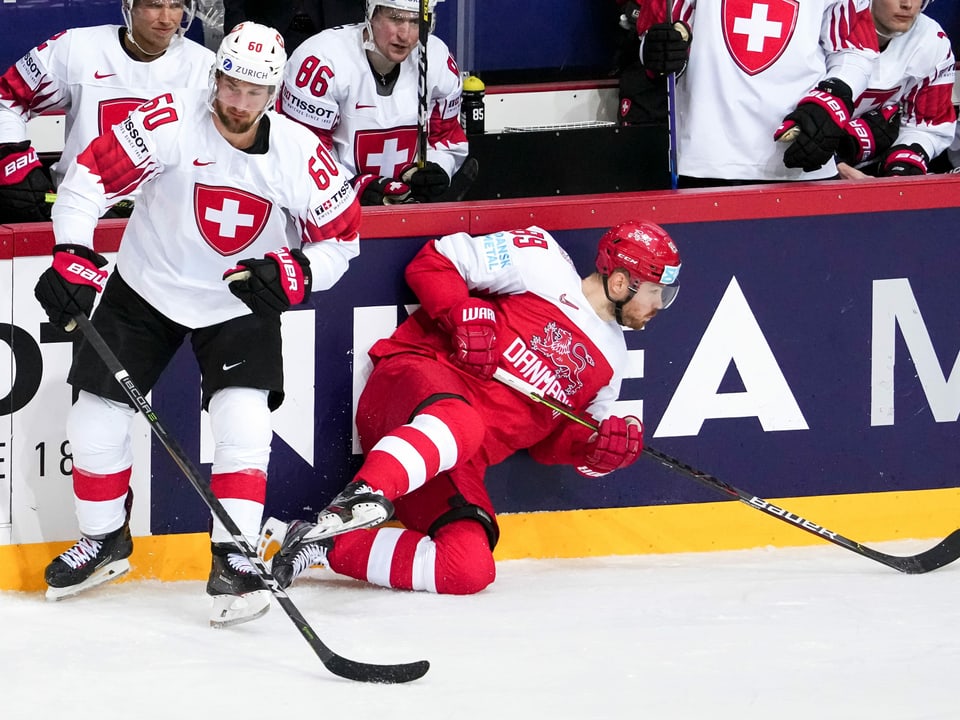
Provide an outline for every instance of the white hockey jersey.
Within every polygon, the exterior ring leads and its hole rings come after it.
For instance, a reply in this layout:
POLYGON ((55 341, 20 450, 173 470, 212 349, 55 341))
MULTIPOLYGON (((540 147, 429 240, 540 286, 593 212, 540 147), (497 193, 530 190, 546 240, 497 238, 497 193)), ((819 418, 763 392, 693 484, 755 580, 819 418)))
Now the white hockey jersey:
POLYGON ((868 89, 858 98, 854 114, 858 116, 883 105, 898 103, 901 108, 901 129, 895 144, 901 145, 919 144, 931 159, 946 150, 954 138, 956 118, 952 102, 952 95, 955 73, 955 59, 949 38, 936 21, 921 13, 908 33, 892 38, 880 54, 879 61, 870 77, 868 89))
MULTIPOLYGON (((419 46, 401 63, 399 76, 390 95, 380 96, 363 47, 364 24, 353 24, 325 30, 302 43, 294 52, 286 65, 281 95, 281 112, 312 129, 335 152, 338 159, 353 174, 370 173, 385 177, 397 177, 401 167, 416 160, 419 107, 419 46)), ((451 176, 460 168, 468 153, 467 138, 459 122, 462 82, 459 70, 445 43, 432 35, 428 42, 427 84, 429 123, 427 160, 438 164, 451 176)))
POLYGON ((138 105, 166 91, 177 91, 184 88, 207 88, 215 56, 210 50, 186 38, 174 39, 165 54, 150 62, 139 62, 126 53, 121 40, 120 26, 106 25, 71 29, 56 35, 27 53, 0 78, 0 142, 14 142, 27 139, 26 121, 38 114, 56 110, 65 110, 65 140, 61 158, 52 168, 54 183, 59 184, 72 160, 96 137, 124 119, 138 105))
POLYGON ((124 231, 116 264, 127 283, 155 308, 174 321, 191 328, 207 326, 249 313, 248 307, 232 295, 221 276, 243 259, 260 257, 283 246, 301 247, 311 262, 314 290, 327 290, 344 274, 349 260, 358 254, 360 210, 346 172, 308 130, 280 115, 268 112, 262 121, 269 123, 268 150, 264 153, 248 153, 231 146, 215 127, 204 90, 162 95, 137 108, 126 120, 95 140, 79 156, 62 183, 52 212, 56 242, 91 246, 97 220, 117 198, 139 188, 138 201, 124 231))
MULTIPOLYGON (((677 146, 679 174, 695 177, 777 181, 822 179, 837 175, 834 161, 811 173, 783 166, 784 144, 773 141, 774 132, 806 93, 827 77, 837 77, 851 87, 855 99, 865 90, 877 56, 877 39, 868 0, 675 0, 673 17, 689 24, 693 33, 687 70, 677 79, 677 146)), ((637 30, 644 32, 648 27, 665 19, 665 0, 643 1, 637 30)))

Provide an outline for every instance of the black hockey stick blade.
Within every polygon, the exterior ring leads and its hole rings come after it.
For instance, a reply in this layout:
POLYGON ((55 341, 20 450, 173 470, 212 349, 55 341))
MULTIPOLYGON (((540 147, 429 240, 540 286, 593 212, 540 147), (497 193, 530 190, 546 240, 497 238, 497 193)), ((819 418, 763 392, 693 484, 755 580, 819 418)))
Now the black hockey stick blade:
POLYGON ((190 458, 163 426, 154 411, 104 339, 85 315, 77 315, 67 327, 68 332, 78 326, 137 409, 146 419, 155 435, 215 517, 222 523, 240 552, 244 554, 255 568, 264 587, 269 590, 327 669, 334 674, 353 681, 376 683, 406 683, 421 677, 430 669, 427 660, 410 663, 377 665, 352 661, 334 652, 320 639, 276 580, 207 484, 190 458))
POLYGON ((730 498, 739 500, 750 507, 832 543, 904 573, 911 574, 920 574, 932 571, 951 563, 960 558, 960 529, 954 531, 933 548, 913 556, 900 556, 887 554, 852 540, 763 499, 748 493, 653 448, 644 447, 642 452, 665 465, 730 498))
MULTIPOLYGON (((730 499, 737 499, 750 507, 832 543, 904 573, 919 574, 935 570, 960 558, 960 529, 956 530, 934 547, 917 555, 909 556, 898 556, 886 554, 852 540, 754 495, 745 492, 709 474, 699 470, 671 456, 649 447, 644 447, 642 453, 657 460, 666 466, 693 479, 730 499)), ((591 419, 579 416, 568 407, 542 395, 533 386, 498 367, 493 378, 572 421, 594 430, 598 429, 597 423, 591 419)))
POLYGON ((282 589, 275 595, 278 602, 295 624, 328 671, 340 677, 354 681, 385 684, 399 684, 414 681, 424 676, 431 665, 425 660, 408 663, 390 664, 373 664, 360 662, 348 659, 332 651, 315 633, 282 589))

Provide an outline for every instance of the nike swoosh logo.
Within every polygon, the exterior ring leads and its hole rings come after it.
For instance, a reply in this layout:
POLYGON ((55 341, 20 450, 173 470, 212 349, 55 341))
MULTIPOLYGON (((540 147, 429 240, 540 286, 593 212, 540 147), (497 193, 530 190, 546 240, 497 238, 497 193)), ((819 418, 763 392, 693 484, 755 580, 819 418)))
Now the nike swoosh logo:
POLYGON ((102 74, 98 71, 95 71, 94 75, 95 79, 104 79, 115 76, 117 74, 115 73, 110 73, 102 74))
POLYGON ((202 161, 197 157, 193 162, 194 166, 200 167, 215 164, 217 161, 202 161))
POLYGON ((369 105, 357 103, 356 102, 355 109, 367 109, 374 108, 377 106, 375 105, 369 105))
POLYGON ((228 371, 233 369, 243 364, 245 360, 229 365, 225 363, 222 366, 222 371, 228 371))
POLYGON ((575 304, 568 300, 566 294, 563 292, 559 298, 559 302, 579 311, 579 307, 575 304))

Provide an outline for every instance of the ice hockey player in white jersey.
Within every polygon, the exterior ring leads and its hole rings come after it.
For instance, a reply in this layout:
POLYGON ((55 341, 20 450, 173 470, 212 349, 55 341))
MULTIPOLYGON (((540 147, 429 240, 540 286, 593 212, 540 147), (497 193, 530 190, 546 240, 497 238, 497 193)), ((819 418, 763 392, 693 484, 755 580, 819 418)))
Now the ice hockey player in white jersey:
MULTIPOLYGON (((261 524, 272 435, 270 414, 283 400, 280 314, 335 284, 358 252, 360 209, 346 172, 308 129, 272 111, 285 59, 281 37, 273 28, 243 22, 225 36, 211 68, 209 90, 165 93, 145 103, 81 152, 61 185, 52 213, 56 243, 51 267, 42 274, 34 292, 53 324, 69 330, 73 316, 90 314, 97 292, 103 292, 92 321, 143 393, 148 392, 188 334, 201 371, 202 406, 209 411, 215 445, 210 487, 250 543, 255 543, 261 524), (94 227, 109 203, 135 189, 140 193, 123 235, 114 270, 107 280, 106 261, 93 247, 94 227)), ((128 570, 132 544, 129 526, 130 426, 135 413, 122 389, 86 342, 78 348, 68 379, 78 396, 66 422, 73 455, 73 485, 81 539, 47 566, 48 597, 59 599, 112 579, 128 570)), ((211 537, 213 558, 207 591, 214 598, 210 624, 221 626, 256 618, 269 608, 269 595, 248 559, 237 551, 223 525, 214 518, 211 537)))
POLYGON ((671 22, 665 23, 665 0, 643 0, 636 26, 642 41, 640 56, 650 73, 684 70, 677 80, 677 145, 680 185, 685 187, 760 181, 816 180, 838 176, 834 156, 851 115, 854 99, 864 92, 878 55, 877 36, 866 0, 675 0, 671 22), (670 28, 682 22, 685 32, 670 28), (792 142, 776 142, 783 137, 794 138, 792 142), (688 50, 689 56, 685 66, 681 60, 688 50))
MULTIPOLYGON (((290 57, 281 94, 281 111, 312 129, 351 172, 354 186, 363 206, 440 200, 450 187, 451 178, 461 168, 468 153, 467 139, 459 119, 463 83, 456 63, 443 40, 432 35, 427 43, 427 71, 428 147, 424 167, 417 166, 419 100, 419 0, 366 0, 366 22, 327 29, 304 42, 290 57)), ((430 0, 431 17, 437 0, 430 0)))
POLYGON ((587 477, 602 476, 634 463, 642 449, 642 426, 638 418, 613 414, 628 359, 623 327, 640 331, 677 297, 680 255, 668 232, 650 221, 620 223, 599 238, 594 271, 582 277, 558 242, 540 226, 474 236, 461 232, 428 242, 406 268, 405 278, 421 303, 420 309, 369 351, 374 367, 357 405, 356 422, 365 461, 354 478, 314 522, 267 520, 259 548, 271 560, 274 577, 284 586, 318 561, 339 573, 392 588, 450 594, 475 594, 495 579, 494 550, 499 534, 494 506, 484 483, 487 468, 524 449, 541 464, 568 464, 587 477), (525 382, 547 397, 597 420, 597 432, 573 422, 493 378, 496 371, 525 382), (393 509, 402 527, 371 528, 388 517, 393 509))
POLYGON ((141 103, 164 92, 187 88, 206 89, 213 52, 183 36, 194 17, 194 0, 120 0, 124 26, 109 25, 69 29, 58 34, 28 52, 0 77, 0 221, 14 222, 49 219, 50 211, 45 195, 60 182, 73 160, 94 138, 122 120, 141 103), (64 144, 60 159, 52 166, 52 187, 29 140, 26 122, 37 115, 53 111, 65 111, 64 144))
POLYGON ((955 75, 955 59, 949 38, 936 21, 922 13, 931 0, 872 0, 872 13, 879 40, 880 58, 870 78, 868 88, 857 100, 853 118, 847 126, 847 138, 841 142, 838 154, 840 173, 844 177, 858 180, 868 175, 897 176, 926 174, 929 162, 947 149, 954 138, 957 119, 951 98, 955 75))

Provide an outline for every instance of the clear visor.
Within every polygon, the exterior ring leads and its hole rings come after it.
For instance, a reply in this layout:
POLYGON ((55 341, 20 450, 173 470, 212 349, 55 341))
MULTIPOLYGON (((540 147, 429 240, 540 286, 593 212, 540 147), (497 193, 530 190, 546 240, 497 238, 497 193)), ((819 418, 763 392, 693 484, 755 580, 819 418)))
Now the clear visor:
POLYGON ((274 97, 276 89, 274 86, 260 85, 236 79, 224 74, 220 74, 216 81, 216 90, 215 97, 223 106, 236 109, 245 112, 252 112, 259 113, 267 109, 274 97))
POLYGON ((679 284, 666 285, 660 284, 650 281, 642 281, 633 289, 637 295, 643 295, 646 300, 651 301, 659 296, 659 309, 667 309, 674 301, 679 291, 679 284))
POLYGON ((158 15, 165 10, 183 13, 180 23, 181 27, 181 33, 185 33, 191 24, 194 17, 194 12, 193 3, 189 0, 132 0, 131 5, 136 11, 153 16, 158 15))

